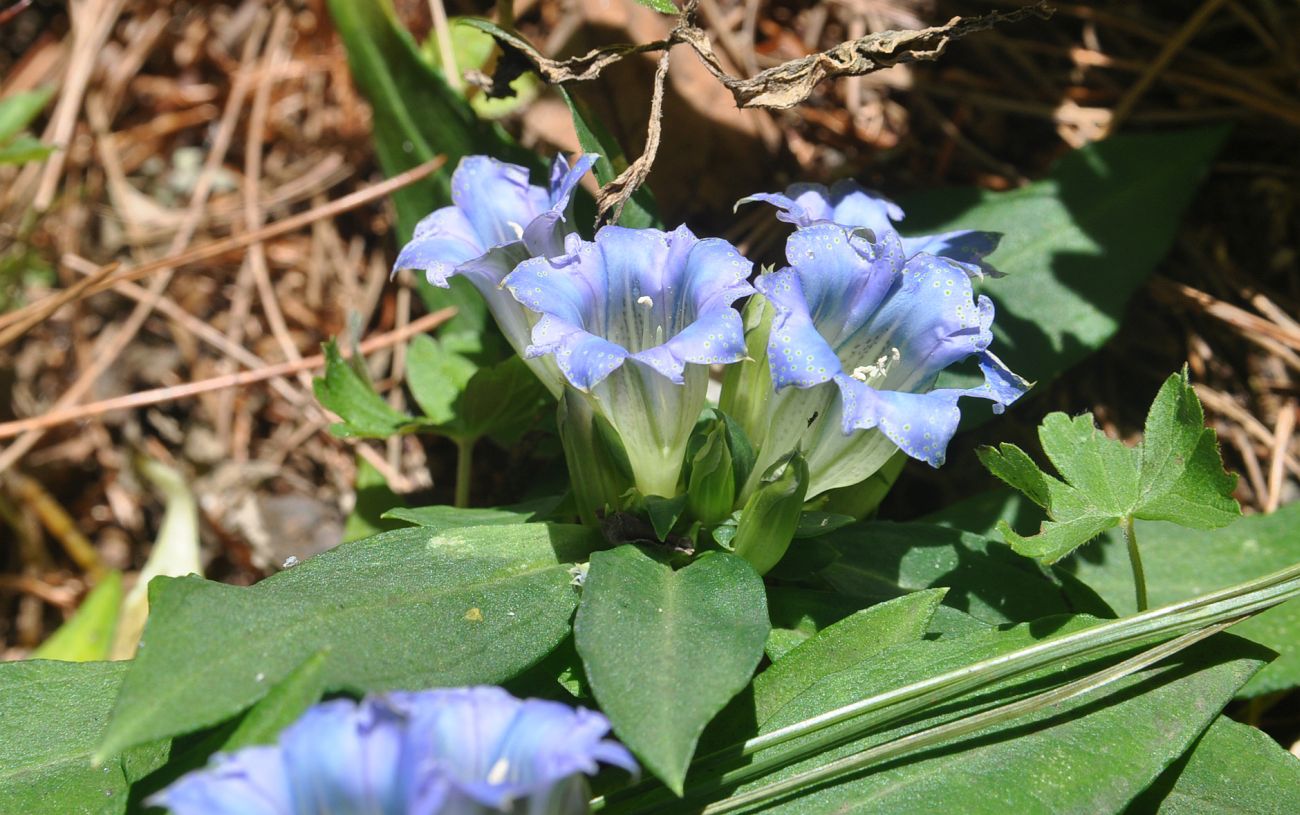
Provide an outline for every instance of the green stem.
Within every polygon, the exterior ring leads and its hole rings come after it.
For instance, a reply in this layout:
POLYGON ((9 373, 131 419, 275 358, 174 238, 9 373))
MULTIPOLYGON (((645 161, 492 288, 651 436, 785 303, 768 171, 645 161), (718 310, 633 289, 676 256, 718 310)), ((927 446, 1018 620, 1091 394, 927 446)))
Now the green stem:
POLYGON ((1126 517, 1121 524, 1122 533, 1126 542, 1134 579, 1137 611, 1142 612, 1148 610, 1148 601, 1146 581, 1140 553, 1135 534, 1134 523, 1132 517, 1126 517))
POLYGON ((503 30, 510 31, 514 29, 513 0, 497 0, 496 6, 497 16, 497 23, 503 30))
POLYGON ((473 451, 477 438, 457 439, 456 443, 458 452, 454 499, 454 507, 463 508, 469 505, 472 476, 473 456, 473 451))

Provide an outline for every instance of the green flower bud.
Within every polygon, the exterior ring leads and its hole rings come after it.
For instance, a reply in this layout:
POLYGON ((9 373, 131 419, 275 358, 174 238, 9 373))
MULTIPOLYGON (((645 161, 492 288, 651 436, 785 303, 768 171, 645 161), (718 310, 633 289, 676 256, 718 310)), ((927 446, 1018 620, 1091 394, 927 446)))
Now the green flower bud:
POLYGON ((743 313, 747 358, 725 367, 719 408, 738 423, 755 449, 760 448, 768 427, 768 402, 774 391, 768 361, 768 343, 771 325, 775 311, 762 295, 753 295, 747 303, 743 313))
POLYGON ((733 543, 735 553, 749 561, 759 574, 766 574, 781 560, 793 539, 803 507, 809 483, 809 468, 801 452, 795 450, 779 459, 763 474, 759 486, 745 504, 733 543))
POLYGON ((727 439, 725 420, 718 419, 714 421, 701 447, 692 459, 687 494, 687 508, 696 519, 707 526, 715 526, 730 515, 735 498, 736 488, 732 458, 727 439))
POLYGON ((601 426, 603 419, 592 411, 587 400, 567 387, 559 400, 558 426, 573 491, 580 517, 584 524, 599 526, 599 518, 608 510, 621 508, 622 498, 631 487, 630 469, 616 433, 610 428, 601 426))

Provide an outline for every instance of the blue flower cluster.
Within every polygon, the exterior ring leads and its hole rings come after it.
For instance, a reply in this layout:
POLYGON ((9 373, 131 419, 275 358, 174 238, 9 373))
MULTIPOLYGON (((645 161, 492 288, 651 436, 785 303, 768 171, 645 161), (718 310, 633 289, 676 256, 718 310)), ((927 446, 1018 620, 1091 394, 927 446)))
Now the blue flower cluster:
POLYGON ((695 237, 684 225, 670 232, 606 226, 589 242, 574 234, 569 213, 572 191, 595 158, 586 154, 570 168, 557 158, 548 189, 528 184, 526 169, 484 157, 465 158, 453 176, 454 205, 430 214, 398 258, 397 267, 423 270, 434 285, 446 286, 449 275, 466 275, 483 294, 508 340, 557 396, 585 400, 585 410, 613 428, 630 464, 633 485, 642 496, 677 496, 690 434, 708 401, 709 366, 742 362, 756 339, 766 344, 769 369, 763 381, 761 421, 748 427, 760 455, 747 484, 736 492, 742 503, 771 465, 797 449, 807 460, 811 477, 807 497, 861 482, 898 450, 938 467, 959 421, 958 400, 966 395, 990 400, 999 412, 1029 387, 989 352, 993 304, 974 292, 972 279, 997 274, 983 259, 997 247, 998 234, 970 231, 904 239, 893 225, 904 216, 898 206, 851 183, 793 186, 784 194, 762 194, 746 199, 775 205, 778 218, 797 227, 786 245, 787 267, 751 278, 752 264, 725 240, 695 237), (940 371, 973 356, 985 378, 977 388, 935 388, 940 371), (772 317, 760 325, 766 338, 748 337, 735 301, 764 299, 772 317))
POLYGON ((590 795, 585 774, 594 774, 602 762, 636 772, 637 764, 624 746, 605 738, 610 725, 602 714, 541 700, 519 700, 496 686, 399 693, 370 697, 358 703, 343 699, 319 703, 281 733, 277 744, 216 755, 208 767, 185 776, 148 801, 177 815, 482 815, 493 813, 526 813, 530 815, 574 815, 588 812, 590 795))

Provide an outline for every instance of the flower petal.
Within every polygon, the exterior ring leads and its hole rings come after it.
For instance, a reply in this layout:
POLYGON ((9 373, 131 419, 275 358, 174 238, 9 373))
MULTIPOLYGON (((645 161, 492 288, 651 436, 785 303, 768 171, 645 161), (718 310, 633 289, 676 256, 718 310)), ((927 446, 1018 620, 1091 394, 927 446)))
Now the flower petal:
POLYGON ((878 428, 896 445, 910 457, 925 461, 935 467, 941 466, 945 459, 947 445, 956 431, 960 418, 957 399, 964 392, 953 390, 938 390, 927 393, 913 393, 879 390, 850 376, 840 375, 835 378, 842 397, 843 429, 846 434, 859 430, 878 428))
POLYGON ((404 813, 402 784, 398 771, 405 718, 381 701, 366 700, 358 704, 347 700, 336 700, 314 706, 300 719, 282 733, 279 742, 294 801, 299 812, 346 812, 359 811, 398 815, 404 813))
POLYGON ((925 253, 947 258, 956 262, 972 277, 990 276, 995 278, 1005 276, 983 259, 997 249, 1002 237, 1002 233, 971 230, 959 230, 932 235, 901 239, 906 256, 910 258, 918 254, 925 253))
POLYGON ((841 370, 839 360, 834 351, 818 331, 811 319, 800 276, 792 269, 788 269, 761 275, 756 282, 757 289, 772 303, 776 311, 768 341, 768 355, 774 387, 778 390, 791 386, 809 388, 829 380, 841 370))
POLYGON ((284 815, 295 811, 279 747, 252 747, 233 754, 217 754, 206 769, 189 773, 147 800, 147 804, 166 808, 175 815, 284 815))
POLYGON ((530 184, 528 168, 502 162, 487 156, 468 156, 462 159, 452 178, 452 197, 455 204, 472 224, 485 246, 494 246, 521 240, 525 228, 536 217, 550 208, 549 195, 545 189, 530 184))
POLYGON ((413 269, 423 271, 430 284, 444 288, 449 285, 447 279, 457 272, 460 264, 478 257, 487 251, 473 225, 459 208, 450 206, 436 210, 419 222, 412 239, 400 252, 394 266, 394 272, 401 269, 413 269))

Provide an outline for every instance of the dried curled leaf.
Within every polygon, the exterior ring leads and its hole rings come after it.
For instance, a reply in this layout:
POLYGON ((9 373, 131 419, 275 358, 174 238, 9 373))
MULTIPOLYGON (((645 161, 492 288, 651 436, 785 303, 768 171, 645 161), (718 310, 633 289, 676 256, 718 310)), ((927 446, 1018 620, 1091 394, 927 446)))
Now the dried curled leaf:
POLYGON ((805 102, 820 81, 837 77, 863 75, 901 63, 937 59, 952 41, 999 24, 1012 23, 1031 17, 1048 18, 1052 11, 1042 3, 1008 12, 998 12, 976 17, 955 17, 946 24, 919 30, 885 31, 844 43, 827 50, 769 68, 748 79, 735 78, 723 71, 704 32, 697 28, 680 28, 675 34, 695 50, 705 65, 732 94, 738 106, 783 109, 805 102))

